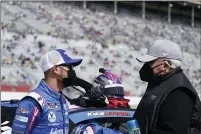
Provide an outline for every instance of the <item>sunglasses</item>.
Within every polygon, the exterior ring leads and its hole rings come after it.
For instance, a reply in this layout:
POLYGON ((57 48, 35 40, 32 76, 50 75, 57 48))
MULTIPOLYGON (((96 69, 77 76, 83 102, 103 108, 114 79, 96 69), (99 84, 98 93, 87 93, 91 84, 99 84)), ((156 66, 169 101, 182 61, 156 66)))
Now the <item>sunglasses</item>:
POLYGON ((59 67, 65 71, 69 71, 67 70, 62 67, 66 67, 70 70, 73 70, 73 65, 70 65, 62 64, 57 66, 59 67))

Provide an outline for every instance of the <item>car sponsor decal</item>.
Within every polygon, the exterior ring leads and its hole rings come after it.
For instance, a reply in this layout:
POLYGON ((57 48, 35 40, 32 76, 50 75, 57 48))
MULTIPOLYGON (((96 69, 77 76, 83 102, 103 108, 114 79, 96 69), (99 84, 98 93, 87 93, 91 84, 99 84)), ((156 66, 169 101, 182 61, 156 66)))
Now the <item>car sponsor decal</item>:
POLYGON ((90 116, 130 116, 130 113, 128 112, 124 112, 118 111, 120 112, 116 111, 118 112, 106 112, 108 111, 102 112, 100 112, 96 111, 98 112, 92 111, 94 112, 88 112, 87 115, 90 116))
POLYGON ((87 112, 88 116, 104 116, 104 112, 88 112, 88 114, 87 112))
POLYGON ((130 116, 130 113, 128 112, 120 112, 122 111, 116 112, 106 112, 108 111, 104 112, 104 115, 107 116, 112 116, 110 115, 115 116, 130 116))
POLYGON ((51 122, 55 122, 56 120, 56 116, 54 112, 50 112, 48 115, 48 120, 51 122))
POLYGON ((16 114, 15 119, 22 122, 28 122, 28 117, 20 116, 21 115, 17 115, 16 114))
POLYGON ((101 119, 107 118, 111 118, 109 117, 113 118, 118 117, 123 118, 127 117, 125 118, 130 118, 132 119, 135 112, 135 110, 131 109, 132 110, 120 109, 115 110, 113 109, 105 109, 101 110, 87 109, 85 111, 81 111, 73 112, 69 114, 69 118, 75 123, 78 123, 84 120, 88 120, 98 118, 103 118, 101 119))

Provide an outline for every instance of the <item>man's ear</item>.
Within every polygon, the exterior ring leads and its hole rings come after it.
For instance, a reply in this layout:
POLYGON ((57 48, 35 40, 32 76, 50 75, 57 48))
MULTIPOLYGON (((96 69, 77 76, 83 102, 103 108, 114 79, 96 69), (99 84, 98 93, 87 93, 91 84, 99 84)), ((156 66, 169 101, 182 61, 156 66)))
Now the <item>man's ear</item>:
POLYGON ((54 72, 54 74, 59 74, 58 70, 58 66, 55 66, 50 70, 54 72))

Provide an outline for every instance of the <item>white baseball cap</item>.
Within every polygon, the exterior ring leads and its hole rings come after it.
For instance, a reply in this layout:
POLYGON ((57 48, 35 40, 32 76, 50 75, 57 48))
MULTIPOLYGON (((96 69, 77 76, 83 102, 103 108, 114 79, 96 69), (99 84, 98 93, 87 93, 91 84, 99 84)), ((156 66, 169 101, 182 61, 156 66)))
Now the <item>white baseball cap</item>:
POLYGON ((45 72, 53 67, 53 66, 58 65, 64 64, 69 65, 78 66, 82 61, 82 59, 72 59, 68 56, 66 51, 61 49, 56 49, 58 50, 52 50, 48 52, 44 55, 42 57, 39 62, 39 66, 42 68, 43 72, 45 72))
POLYGON ((178 60, 182 61, 182 53, 180 47, 175 43, 169 40, 156 40, 156 41, 152 43, 150 47, 149 46, 148 51, 146 55, 143 55, 136 58, 139 62, 143 62, 144 63, 152 61, 158 58, 165 58, 178 60))

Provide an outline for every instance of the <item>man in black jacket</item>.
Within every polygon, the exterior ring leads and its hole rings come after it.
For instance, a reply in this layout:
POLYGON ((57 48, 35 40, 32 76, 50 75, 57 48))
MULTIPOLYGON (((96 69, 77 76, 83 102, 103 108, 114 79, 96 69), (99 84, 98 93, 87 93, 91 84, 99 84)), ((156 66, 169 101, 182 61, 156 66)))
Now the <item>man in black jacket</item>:
POLYGON ((180 67, 182 59, 182 54, 179 46, 175 43, 171 41, 167 40, 157 40, 149 47, 147 55, 142 56, 137 58, 137 60, 144 63, 143 67, 139 70, 140 76, 142 81, 149 82, 145 93, 137 108, 134 118, 136 118, 140 126, 141 134, 201 134, 201 104, 200 100, 196 91, 180 67))

